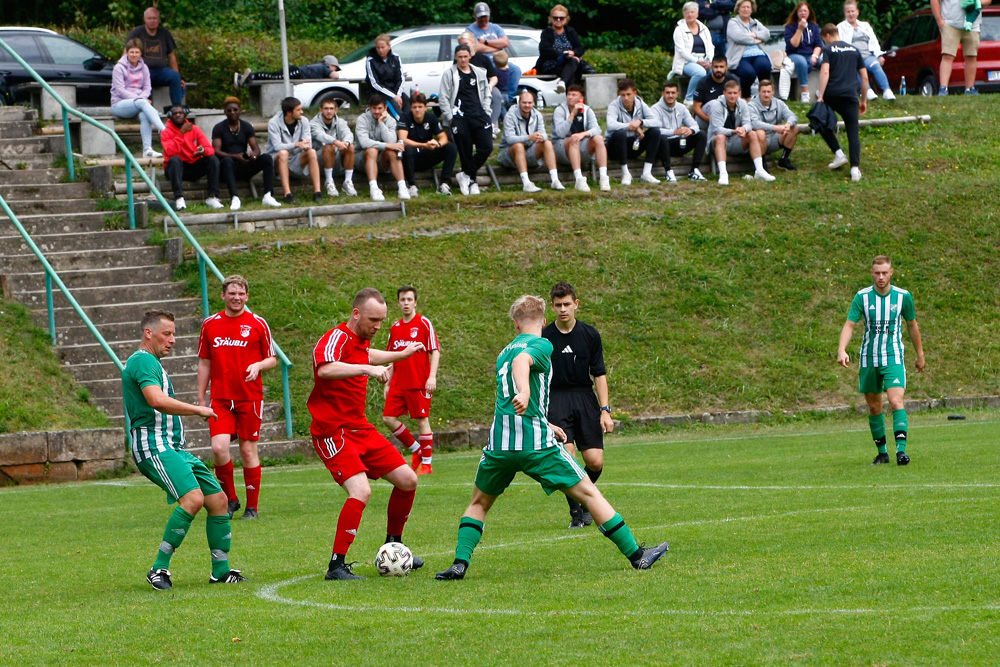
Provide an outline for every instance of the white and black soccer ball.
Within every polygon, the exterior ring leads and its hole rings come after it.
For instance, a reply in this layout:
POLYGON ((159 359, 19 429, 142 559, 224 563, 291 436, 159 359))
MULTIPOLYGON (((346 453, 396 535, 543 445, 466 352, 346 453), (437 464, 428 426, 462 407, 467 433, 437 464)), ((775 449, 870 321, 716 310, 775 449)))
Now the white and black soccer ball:
POLYGON ((413 559, 412 553, 408 547, 401 543, 391 542, 382 545, 376 554, 375 563, 378 573, 382 576, 391 576, 402 577, 408 575, 412 569, 413 559))

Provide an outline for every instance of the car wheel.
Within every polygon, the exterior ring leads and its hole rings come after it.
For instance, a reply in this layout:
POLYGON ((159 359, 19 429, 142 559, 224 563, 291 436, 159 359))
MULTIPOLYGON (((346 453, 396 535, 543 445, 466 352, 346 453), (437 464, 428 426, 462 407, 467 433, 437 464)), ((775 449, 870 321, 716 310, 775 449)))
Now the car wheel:
POLYGON ((334 89, 323 92, 316 96, 316 106, 320 106, 327 100, 336 100, 340 109, 357 108, 358 100, 349 92, 339 89, 334 89))
POLYGON ((920 80, 918 87, 920 95, 928 97, 937 95, 939 86, 936 76, 932 74, 928 74, 920 80))

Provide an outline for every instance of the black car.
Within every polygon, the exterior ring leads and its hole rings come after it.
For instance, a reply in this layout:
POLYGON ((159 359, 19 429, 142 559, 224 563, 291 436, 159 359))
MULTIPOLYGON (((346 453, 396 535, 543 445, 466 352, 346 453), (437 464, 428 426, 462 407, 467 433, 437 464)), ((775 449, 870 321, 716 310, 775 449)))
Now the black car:
MULTIPOLYGON (((77 87, 77 104, 90 106, 107 106, 110 102, 110 85, 115 62, 107 60, 101 54, 74 40, 47 29, 19 27, 0 27, 0 38, 33 68, 47 82, 73 82, 93 85, 82 85, 77 87)), ((31 99, 28 91, 21 88, 22 84, 35 81, 25 69, 4 49, 0 48, 0 100, 4 104, 20 103, 31 99)))

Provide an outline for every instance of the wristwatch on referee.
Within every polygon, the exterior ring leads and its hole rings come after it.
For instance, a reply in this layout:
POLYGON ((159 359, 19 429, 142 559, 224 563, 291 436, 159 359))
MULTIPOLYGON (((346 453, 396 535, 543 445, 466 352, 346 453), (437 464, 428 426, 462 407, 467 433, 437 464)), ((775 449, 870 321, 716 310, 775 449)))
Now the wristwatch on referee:
POLYGON ((601 408, 599 409, 603 412, 611 413, 611 407, 607 405, 599 407, 601 408))

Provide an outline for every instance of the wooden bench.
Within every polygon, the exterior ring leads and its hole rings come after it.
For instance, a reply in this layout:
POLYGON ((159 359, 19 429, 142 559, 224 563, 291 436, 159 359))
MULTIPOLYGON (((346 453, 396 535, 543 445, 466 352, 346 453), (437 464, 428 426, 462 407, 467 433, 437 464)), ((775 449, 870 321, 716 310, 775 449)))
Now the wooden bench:
MULTIPOLYGON (((45 120, 62 120, 62 106, 37 82, 31 81, 17 86, 17 90, 28 91, 31 106, 35 107, 40 109, 40 119, 45 120)), ((106 88, 108 92, 108 101, 110 101, 110 82, 48 82, 51 89, 65 101, 72 108, 78 108, 77 88, 106 88)), ((169 87, 159 86, 152 89, 151 103, 158 111, 162 111, 164 107, 170 105, 169 92, 169 87)), ((198 86, 196 82, 186 82, 188 92, 198 86)))

